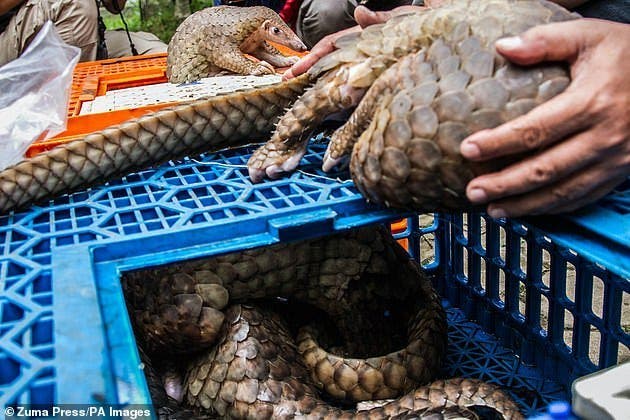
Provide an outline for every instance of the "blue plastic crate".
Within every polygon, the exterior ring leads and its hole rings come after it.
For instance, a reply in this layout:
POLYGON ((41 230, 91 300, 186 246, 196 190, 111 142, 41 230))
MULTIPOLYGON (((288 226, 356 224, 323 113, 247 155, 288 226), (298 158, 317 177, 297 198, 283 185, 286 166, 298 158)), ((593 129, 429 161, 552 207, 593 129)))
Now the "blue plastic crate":
MULTIPOLYGON (((150 401, 119 283, 121 272, 325 234, 365 225, 389 221, 404 215, 367 204, 343 174, 325 175, 318 170, 325 147, 317 144, 310 148, 298 171, 289 178, 251 185, 245 165, 253 148, 243 148, 186 160, 124 177, 119 181, 61 198, 47 205, 0 218, 0 400, 3 406, 17 404, 86 403, 141 404, 150 401)), ((510 221, 491 222, 479 215, 466 215, 467 225, 464 229, 463 216, 439 215, 429 225, 420 227, 418 217, 410 217, 407 231, 398 236, 410 237, 410 251, 436 279, 436 285, 447 300, 451 342, 447 374, 475 376, 507 386, 529 414, 539 411, 550 401, 567 398, 570 378, 611 364, 617 343, 630 344, 629 335, 620 329, 620 312, 630 303, 626 268, 629 253, 623 253, 624 240, 617 241, 619 258, 608 266, 602 253, 609 240, 605 235, 585 236, 579 246, 598 251, 583 255, 564 247, 534 227, 510 221), (599 320, 585 310, 588 298, 568 299, 561 296, 566 276, 560 265, 568 262, 579 268, 580 290, 588 290, 589 275, 595 274, 605 282, 604 314, 599 320), (601 330, 603 354, 596 366, 584 360, 585 327, 601 330), (555 320, 564 311, 572 313, 578 331, 569 346, 561 345, 555 320), (552 255, 552 287, 541 277, 543 263, 537 256, 544 251, 552 255), (550 302, 548 330, 540 329, 540 295, 550 302), (528 247, 527 268, 523 269, 517 264, 521 239, 528 247), (520 283, 525 284, 526 309, 520 314, 520 283), (502 229, 508 242, 505 256, 500 249, 502 229), (479 273, 483 263, 489 273, 482 279, 479 273), (482 221, 488 231, 481 236, 482 221), (502 271, 507 278, 502 284, 500 278, 502 271)), ((624 189, 612 203, 626 210, 624 189)))
POLYGON ((319 169, 326 146, 314 144, 301 162, 300 170, 289 178, 252 185, 245 164, 254 148, 242 148, 185 160, 127 176, 110 184, 59 198, 46 206, 35 206, 27 211, 0 217, 0 405, 27 404, 118 402, 124 403, 148 401, 118 281, 119 270, 137 268, 320 235, 399 217, 396 212, 367 204, 347 178, 323 174, 319 169))
MULTIPOLYGON (((571 383, 577 377, 630 359, 630 280, 620 274, 630 255, 630 229, 625 246, 627 250, 605 266, 578 253, 576 249, 586 249, 600 261, 615 248, 602 243, 602 231, 591 237, 586 236, 569 248, 552 239, 556 234, 543 231, 532 225, 510 220, 494 220, 482 214, 439 215, 446 227, 437 241, 442 263, 436 268, 436 286, 449 308, 451 328, 459 323, 452 318, 453 310, 457 311, 457 318, 472 327, 450 338, 459 344, 449 346, 457 357, 449 356, 450 374, 472 376, 505 386, 530 416, 541 413, 551 401, 570 400, 571 383), (477 327, 478 333, 470 334, 477 327)), ((568 223, 567 218, 554 218, 557 223, 568 223)), ((600 210, 595 207, 589 215, 593 217, 600 210)), ((627 191, 618 196, 623 200, 628 195, 627 191)))

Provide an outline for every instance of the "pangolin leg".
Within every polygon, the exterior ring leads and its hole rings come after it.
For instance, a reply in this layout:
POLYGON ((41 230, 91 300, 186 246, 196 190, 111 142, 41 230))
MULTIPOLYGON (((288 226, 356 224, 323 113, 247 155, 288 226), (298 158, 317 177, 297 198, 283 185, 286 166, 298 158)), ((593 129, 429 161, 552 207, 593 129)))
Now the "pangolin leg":
POLYGON ((300 160, 305 153, 309 137, 306 133, 313 129, 329 115, 356 106, 366 91, 362 88, 352 88, 347 83, 348 71, 343 70, 338 72, 328 74, 322 78, 297 101, 280 120, 272 137, 269 141, 254 152, 248 163, 250 179, 254 182, 260 182, 266 176, 277 179, 281 174, 292 171, 298 166, 300 160))
POLYGON ((275 69, 270 64, 264 61, 258 62, 253 61, 248 58, 236 47, 232 47, 229 51, 216 51, 207 49, 212 58, 211 60, 218 66, 238 74, 253 75, 275 74, 275 69))
POLYGON ((261 60, 263 60, 276 67, 289 67, 295 63, 300 59, 296 56, 286 56, 281 53, 278 49, 264 41, 261 46, 256 50, 251 52, 251 55, 261 60))
MULTIPOLYGON (((336 130, 332 136, 324 157, 322 169, 327 172, 338 166, 343 165, 349 158, 353 148, 359 137, 368 127, 377 109, 383 101, 387 101, 391 96, 391 87, 393 78, 392 75, 378 78, 368 90, 357 107, 348 120, 343 126, 336 130)), ((391 68, 384 73, 386 74, 391 71, 391 68)), ((404 79, 401 83, 405 83, 404 79)))

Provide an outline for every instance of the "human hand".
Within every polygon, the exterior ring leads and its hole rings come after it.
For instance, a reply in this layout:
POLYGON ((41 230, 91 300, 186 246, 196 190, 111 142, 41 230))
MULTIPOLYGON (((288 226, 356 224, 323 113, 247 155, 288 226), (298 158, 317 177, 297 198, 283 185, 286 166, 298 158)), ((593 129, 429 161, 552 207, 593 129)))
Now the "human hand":
POLYGON ((360 31, 361 27, 358 25, 335 33, 327 35, 314 45, 310 52, 295 63, 287 70, 286 70, 282 76, 283 80, 287 80, 299 76, 307 71, 324 56, 335 50, 335 44, 336 40, 345 35, 360 31))
POLYGON ((311 50, 308 54, 303 57, 282 75, 284 80, 299 76, 307 71, 324 56, 335 50, 335 42, 341 37, 348 34, 358 32, 364 28, 371 25, 385 22, 394 16, 401 14, 419 10, 424 8, 419 6, 401 6, 389 11, 384 11, 374 12, 363 6, 358 6, 354 12, 354 17, 358 25, 326 36, 319 41, 311 50))
POLYGON ((627 74, 630 67, 630 25, 590 19, 583 19, 546 25, 531 29, 520 36, 496 41, 497 51, 515 63, 526 65, 547 61, 567 62, 570 66, 572 81, 565 91, 521 117, 493 129, 483 130, 470 136, 462 142, 460 151, 464 157, 472 161, 483 161, 530 152, 528 157, 497 172, 483 175, 471 180, 467 187, 467 197, 474 204, 488 203, 487 212, 493 218, 573 211, 602 197, 630 175, 630 79, 627 74))

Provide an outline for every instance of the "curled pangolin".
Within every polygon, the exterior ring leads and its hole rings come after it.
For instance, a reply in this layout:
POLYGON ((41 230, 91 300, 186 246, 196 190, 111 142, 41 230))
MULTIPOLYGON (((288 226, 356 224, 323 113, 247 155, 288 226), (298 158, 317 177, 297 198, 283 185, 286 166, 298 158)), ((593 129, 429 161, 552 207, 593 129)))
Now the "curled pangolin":
POLYGON ((306 46, 272 9, 262 6, 251 7, 219 6, 202 9, 192 14, 181 23, 169 43, 167 54, 167 78, 172 83, 191 82, 226 71, 246 75, 274 74, 274 67, 288 67, 297 61, 297 57, 286 57, 268 42, 275 42, 299 52, 306 50, 306 46), (257 63, 249 59, 243 54, 249 54, 261 60, 257 63))
POLYGON ((320 400, 318 389, 337 401, 379 400, 404 396, 393 402, 361 413, 368 418, 387 418, 413 411, 417 413, 448 409, 452 406, 489 405, 510 418, 521 418, 513 401, 495 387, 473 380, 454 380, 433 382, 439 370, 446 345, 446 320, 439 298, 417 265, 384 228, 367 227, 331 237, 269 247, 126 274, 123 283, 132 320, 139 341, 150 355, 177 357, 198 354, 188 365, 183 398, 186 409, 232 418, 289 418, 300 415, 322 418, 355 417, 357 413, 338 409, 320 400), (251 301, 261 305, 278 296, 295 303, 298 309, 285 318, 291 321, 292 333, 286 323, 270 310, 251 307, 251 301), (323 332, 338 330, 341 342, 324 336, 340 355, 327 351, 317 343, 323 332), (322 314, 328 314, 335 324, 316 329, 302 323, 311 323, 322 314), (305 311, 305 304, 314 307, 313 312, 305 311), (395 340, 399 330, 401 342, 395 340))
POLYGON ((542 0, 492 0, 481 3, 464 0, 450 0, 438 8, 394 18, 385 24, 368 27, 359 34, 338 40, 339 50, 321 60, 308 74, 273 86, 202 100, 161 111, 112 127, 19 163, 0 173, 0 212, 5 212, 162 162, 201 152, 248 143, 266 137, 282 113, 304 90, 313 78, 317 81, 281 119, 270 142, 256 152, 249 161, 251 178, 257 181, 295 169, 306 146, 304 132, 313 129, 327 114, 359 105, 350 120, 334 137, 324 163, 328 169, 353 149, 352 142, 359 140, 352 155, 352 175, 360 190, 373 201, 425 210, 469 206, 464 194, 464 187, 473 175, 502 167, 508 163, 501 158, 484 165, 472 165, 459 155, 458 146, 464 136, 482 128, 492 127, 524 113, 563 90, 569 82, 568 70, 558 65, 540 65, 524 68, 509 64, 494 52, 493 43, 499 37, 516 34, 538 24, 571 19, 576 17, 553 3, 542 0))

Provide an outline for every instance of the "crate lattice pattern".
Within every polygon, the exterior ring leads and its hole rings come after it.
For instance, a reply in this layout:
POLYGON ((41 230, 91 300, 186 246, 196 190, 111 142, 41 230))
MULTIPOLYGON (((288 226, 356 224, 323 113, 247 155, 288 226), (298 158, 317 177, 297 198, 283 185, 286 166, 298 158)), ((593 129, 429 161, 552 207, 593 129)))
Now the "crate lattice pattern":
POLYGON ((539 229, 510 220, 495 221, 482 214, 448 215, 451 234, 449 272, 444 283, 439 285, 440 292, 455 306, 463 309, 467 319, 474 319, 488 332, 500 337, 503 345, 517 350, 523 363, 541 367, 549 377, 560 378, 567 395, 574 379, 588 373, 630 360, 630 281, 585 258, 568 248, 557 245, 539 229))
POLYGON ((53 249, 83 243, 97 243, 137 235, 174 230, 184 227, 221 223, 237 217, 246 218, 263 217, 274 212, 327 205, 363 201, 351 181, 326 177, 319 170, 325 146, 313 145, 302 161, 300 172, 287 179, 255 185, 250 183, 245 165, 253 148, 228 150, 221 153, 205 155, 130 175, 102 186, 55 199, 47 206, 36 206, 26 211, 0 217, 0 405, 5 406, 10 403, 37 404, 54 402, 55 388, 55 342, 52 310, 54 287, 51 277, 51 257, 53 249))
POLYGON ((128 58, 103 60, 95 62, 78 63, 74 71, 67 115, 70 117, 77 115, 80 104, 80 98, 86 86, 96 87, 98 76, 105 75, 125 74, 134 71, 152 69, 164 69, 166 65, 166 54, 153 54, 141 58, 133 57, 133 59, 128 58), (86 81, 91 82, 86 85, 86 81))

